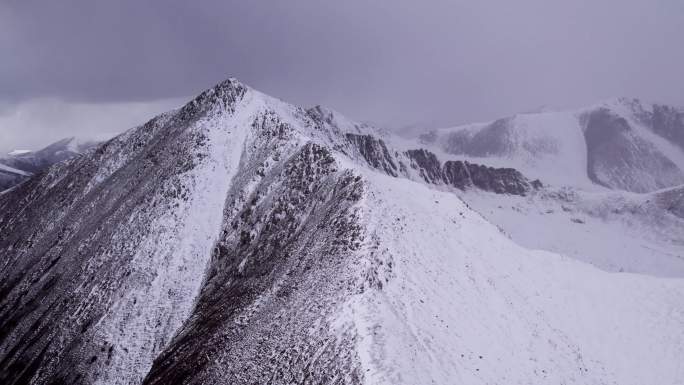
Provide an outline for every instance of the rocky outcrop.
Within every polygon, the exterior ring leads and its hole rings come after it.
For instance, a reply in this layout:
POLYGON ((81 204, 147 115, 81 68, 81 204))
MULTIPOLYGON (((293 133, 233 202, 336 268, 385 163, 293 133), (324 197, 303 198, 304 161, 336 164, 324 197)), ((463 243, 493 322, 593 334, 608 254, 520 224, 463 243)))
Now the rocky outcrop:
POLYGON ((424 149, 419 149, 415 150, 408 150, 406 153, 407 157, 412 161, 411 166, 419 171, 420 176, 427 182, 433 184, 438 184, 444 180, 443 170, 440 162, 434 153, 424 149))
POLYGON ((348 141, 352 146, 354 150, 358 152, 368 164, 374 168, 382 171, 392 176, 398 176, 398 168, 384 141, 373 136, 348 133, 344 135, 348 141))
POLYGON ((541 182, 537 180, 531 182, 518 171, 512 168, 495 168, 463 161, 447 161, 442 166, 435 154, 424 149, 406 151, 406 155, 411 161, 410 166, 417 170, 422 178, 430 184, 445 184, 463 190, 472 187, 500 194, 524 195, 534 189, 542 188, 541 182))
POLYGON ((444 181, 449 185, 462 189, 472 186, 483 190, 501 194, 524 195, 531 190, 540 188, 540 181, 529 182, 518 170, 510 168, 496 168, 460 161, 446 161, 443 168, 444 176, 444 181))
POLYGON ((408 165, 418 173, 420 179, 430 184, 438 185, 442 184, 464 190, 468 188, 475 188, 501 194, 524 195, 532 190, 541 188, 542 184, 538 180, 530 181, 518 171, 512 168, 495 168, 463 161, 448 161, 442 164, 435 154, 425 149, 412 149, 401 154, 393 153, 389 150, 384 141, 371 135, 365 135, 345 134, 349 141, 367 164, 373 168, 395 177, 404 177, 411 178, 411 174, 402 159, 407 160, 408 165))

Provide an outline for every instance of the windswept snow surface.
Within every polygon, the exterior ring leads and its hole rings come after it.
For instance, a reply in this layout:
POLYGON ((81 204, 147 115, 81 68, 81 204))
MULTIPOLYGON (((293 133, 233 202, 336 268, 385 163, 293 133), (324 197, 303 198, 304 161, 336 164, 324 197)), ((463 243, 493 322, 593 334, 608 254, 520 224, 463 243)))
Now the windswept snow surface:
MULTIPOLYGON (((480 191, 469 191, 460 195, 472 208, 501 228, 516 242, 525 247, 551 251, 589 263, 606 271, 636 273, 667 277, 684 277, 684 218, 667 209, 678 203, 676 196, 664 205, 657 204, 660 193, 642 194, 619 192, 607 192, 593 193, 566 189, 558 191, 549 190, 523 197, 510 195, 498 196, 480 191)), ((684 205, 684 194, 679 199, 679 205, 684 205)))
POLYGON ((379 240, 391 270, 382 289, 357 296, 349 304, 346 315, 359 332, 358 347, 366 384, 669 384, 681 384, 684 379, 684 280, 655 278, 641 275, 608 273, 581 262, 552 253, 522 248, 507 238, 494 226, 472 211, 454 194, 432 190, 423 185, 371 173, 364 173, 369 183, 364 205, 368 230, 379 240))

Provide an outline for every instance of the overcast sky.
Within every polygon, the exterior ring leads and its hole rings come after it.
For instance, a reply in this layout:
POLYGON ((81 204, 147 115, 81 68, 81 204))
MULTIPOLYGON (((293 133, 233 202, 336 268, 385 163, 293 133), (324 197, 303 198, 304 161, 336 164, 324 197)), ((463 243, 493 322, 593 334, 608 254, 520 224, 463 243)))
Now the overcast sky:
POLYGON ((0 13, 0 153, 18 147, 32 148, 68 135, 121 131, 173 106, 231 75, 262 91, 300 105, 325 104, 351 117, 394 127, 413 124, 442 125, 488 120, 544 105, 566 108, 586 105, 612 96, 629 96, 684 106, 684 0, 356 0, 334 1, 310 0, 162 0, 40 0, 1 0, 0 13))

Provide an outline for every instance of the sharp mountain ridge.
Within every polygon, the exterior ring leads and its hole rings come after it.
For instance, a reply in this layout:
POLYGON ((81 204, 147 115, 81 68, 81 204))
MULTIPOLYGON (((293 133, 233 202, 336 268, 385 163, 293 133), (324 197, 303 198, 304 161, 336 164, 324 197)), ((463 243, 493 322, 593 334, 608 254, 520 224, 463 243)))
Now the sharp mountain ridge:
POLYGON ((357 124, 326 108, 303 109, 269 97, 231 78, 204 92, 179 109, 161 115, 80 155, 56 164, 0 196, 0 382, 8 384, 272 384, 563 383, 677 384, 684 376, 680 363, 684 340, 684 281, 637 274, 612 274, 560 254, 523 248, 458 197, 468 195, 530 200, 554 192, 514 168, 484 166, 469 160, 455 160, 421 147, 405 148, 370 125, 357 124))

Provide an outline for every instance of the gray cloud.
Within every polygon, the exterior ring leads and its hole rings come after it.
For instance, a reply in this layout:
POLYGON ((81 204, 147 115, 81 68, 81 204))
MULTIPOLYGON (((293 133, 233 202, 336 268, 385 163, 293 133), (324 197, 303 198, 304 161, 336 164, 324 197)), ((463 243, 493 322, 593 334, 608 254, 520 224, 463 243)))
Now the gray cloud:
POLYGON ((178 107, 183 101, 179 99, 166 99, 147 102, 82 103, 78 102, 67 102, 52 98, 40 98, 20 103, 0 110, 0 157, 13 150, 20 149, 34 150, 66 137, 75 136, 85 140, 106 140, 128 128, 137 126, 147 121, 151 117, 168 110, 178 107))
POLYGON ((0 4, 0 52, 6 53, 0 61, 0 101, 10 107, 48 96, 69 103, 113 103, 146 101, 189 96, 231 75, 262 91, 299 104, 326 104, 354 118, 395 125, 423 122, 446 124, 488 119, 541 105, 578 106, 609 97, 624 95, 683 105, 684 31, 684 7, 681 0, 467 0, 410 1, 406 0, 350 0, 337 2, 314 0, 230 1, 222 0, 188 1, 184 0, 144 1, 65 0, 61 1, 7 0, 0 4))

